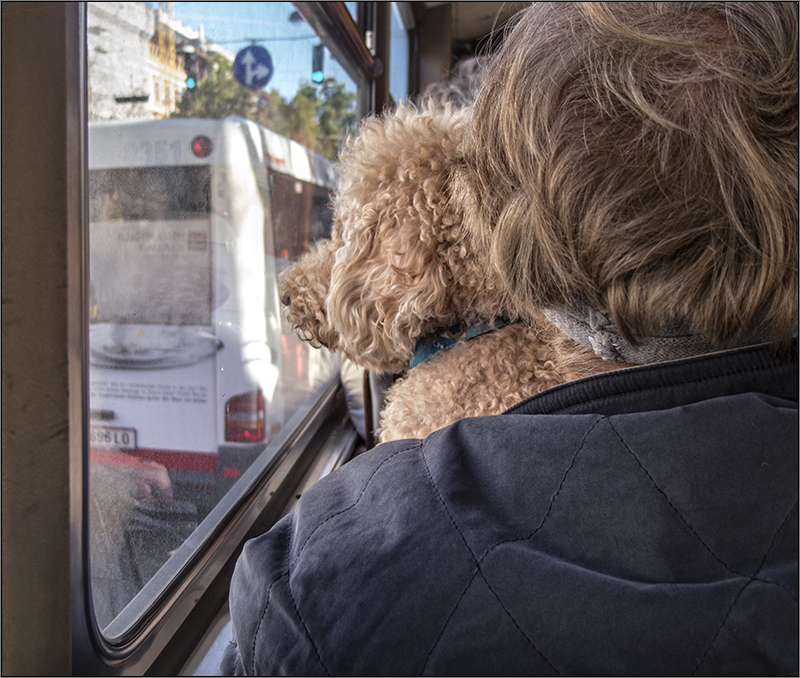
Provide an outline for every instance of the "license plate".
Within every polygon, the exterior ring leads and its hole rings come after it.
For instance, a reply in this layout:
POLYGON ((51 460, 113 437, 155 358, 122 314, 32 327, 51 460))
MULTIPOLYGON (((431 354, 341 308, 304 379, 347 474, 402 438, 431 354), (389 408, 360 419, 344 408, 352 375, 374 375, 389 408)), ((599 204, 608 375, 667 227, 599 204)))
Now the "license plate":
POLYGON ((136 441, 136 430, 131 428, 91 426, 90 429, 90 447, 99 450, 114 450, 135 451, 137 446, 136 441))

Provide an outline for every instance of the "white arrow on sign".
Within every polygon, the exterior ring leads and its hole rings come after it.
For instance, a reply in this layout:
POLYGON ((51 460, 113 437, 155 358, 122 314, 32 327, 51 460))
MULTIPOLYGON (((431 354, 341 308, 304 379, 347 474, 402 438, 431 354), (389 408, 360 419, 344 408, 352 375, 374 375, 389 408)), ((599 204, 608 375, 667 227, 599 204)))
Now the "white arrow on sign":
POLYGON ((264 64, 258 63, 252 51, 248 51, 242 58, 241 62, 245 65, 245 74, 246 86, 251 87, 255 80, 270 76, 270 69, 266 66, 264 64))

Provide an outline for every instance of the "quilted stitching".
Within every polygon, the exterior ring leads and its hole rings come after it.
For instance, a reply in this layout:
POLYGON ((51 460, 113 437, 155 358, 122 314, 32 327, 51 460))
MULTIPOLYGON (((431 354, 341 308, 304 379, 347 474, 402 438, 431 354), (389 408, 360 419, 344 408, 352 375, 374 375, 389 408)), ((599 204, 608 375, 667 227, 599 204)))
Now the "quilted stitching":
POLYGON ((468 592, 478 577, 483 581, 488 589, 492 594, 503 612, 540 658, 558 675, 562 675, 561 673, 536 645, 529 635, 516 620, 511 612, 509 611, 486 578, 480 568, 476 567, 473 577, 463 590, 430 650, 426 656, 420 675, 424 674, 428 666, 429 661, 436 650, 449 625, 450 620, 454 618, 459 608, 464 597, 468 592))
POLYGON ((624 447, 637 463, 652 485, 664 498, 672 510, 690 532, 709 554, 731 573, 737 576, 746 578, 750 581, 758 581, 782 588, 791 598, 791 594, 778 584, 760 579, 757 576, 762 568, 778 534, 794 508, 786 516, 774 534, 762 558, 761 563, 756 573, 752 576, 738 571, 731 567, 711 549, 692 526, 675 506, 666 493, 658 485, 637 456, 630 448, 624 439, 614 427, 612 422, 609 418, 608 423, 611 429, 616 435, 624 447))
POLYGON ((601 417, 597 419, 584 436, 568 467, 565 472, 557 489, 550 501, 548 508, 541 522, 531 533, 524 537, 502 540, 487 549, 481 557, 480 562, 484 561, 491 551, 502 545, 518 541, 525 541, 530 539, 543 528, 549 517, 556 500, 560 494, 569 474, 570 474, 580 453, 584 448, 589 436, 599 424, 607 419, 606 417, 601 417))
MULTIPOLYGON (((291 586, 291 571, 312 536, 330 520, 354 508, 360 501, 375 476, 384 465, 400 453, 420 448, 422 444, 418 442, 415 445, 399 449, 382 461, 372 472, 365 482, 358 495, 350 505, 328 516, 311 531, 297 550, 295 558, 291 560, 291 537, 287 542, 287 552, 286 561, 288 565, 286 571, 274 579, 269 586, 263 611, 259 619, 254 635, 252 647, 252 675, 256 675, 256 648, 258 644, 258 637, 269 607, 269 603, 273 586, 283 577, 287 577, 287 588, 295 611, 311 644, 314 648, 318 659, 326 674, 331 675, 322 658, 318 648, 298 607, 291 586)), ((294 535, 294 530, 290 530, 290 537, 294 535)))
POLYGON ((300 556, 305 546, 314 534, 329 521, 353 509, 360 501, 375 476, 382 467, 392 459, 399 454, 421 448, 423 443, 419 442, 411 446, 401 448, 384 459, 373 471, 365 483, 356 499, 347 507, 331 514, 327 518, 321 522, 310 532, 297 551, 296 557, 290 561, 289 568, 290 570, 300 556))
POLYGON ((588 430, 582 440, 551 499, 547 510, 539 525, 532 530, 527 536, 499 541, 490 547, 478 558, 469 543, 436 485, 426 461, 424 452, 422 456, 432 485, 451 523, 475 561, 476 571, 461 593, 425 660, 426 666, 454 616, 461 601, 479 574, 495 597, 504 612, 541 658, 557 673, 562 674, 544 654, 506 606, 483 572, 481 565, 493 550, 503 545, 517 541, 524 541, 532 538, 544 527, 561 492, 579 456, 591 434, 601 422, 605 422, 626 450, 635 461, 653 488, 661 495, 672 511, 694 538, 710 556, 731 573, 747 580, 735 595, 696 666, 692 676, 701 668, 742 594, 753 581, 758 581, 781 588, 793 600, 793 596, 781 585, 758 577, 778 534, 797 505, 787 515, 773 536, 769 546, 763 555, 757 572, 752 576, 736 571, 714 552, 675 506, 667 494, 659 486, 613 424, 610 417, 599 417, 588 430))
MULTIPOLYGON (((437 487, 423 453, 422 458, 432 486, 450 521, 474 560, 476 569, 475 573, 460 595, 434 643, 426 657, 423 671, 454 615, 461 601, 479 573, 509 619, 520 631, 537 654, 560 676, 561 673, 536 645, 503 603, 500 597, 485 576, 481 569, 481 563, 485 557, 495 546, 515 540, 504 540, 491 547, 478 559, 458 525, 437 487)), ((551 499, 548 509, 539 526, 527 537, 521 539, 529 539, 544 526, 552 508, 577 458, 593 430, 604 418, 598 418, 591 426, 583 437, 580 444, 564 474, 559 485, 551 499)))
POLYGON ((755 575, 748 577, 748 580, 734 598, 725 615, 694 670, 691 675, 696 675, 704 663, 709 653, 715 644, 720 634, 736 605, 744 592, 753 582, 758 581, 768 584, 772 584, 784 590, 791 599, 794 600, 793 596, 780 585, 758 578, 758 574, 762 569, 773 546, 777 536, 783 528, 791 515, 797 510, 797 501, 773 535, 769 546, 766 550, 762 558, 761 563, 755 575))

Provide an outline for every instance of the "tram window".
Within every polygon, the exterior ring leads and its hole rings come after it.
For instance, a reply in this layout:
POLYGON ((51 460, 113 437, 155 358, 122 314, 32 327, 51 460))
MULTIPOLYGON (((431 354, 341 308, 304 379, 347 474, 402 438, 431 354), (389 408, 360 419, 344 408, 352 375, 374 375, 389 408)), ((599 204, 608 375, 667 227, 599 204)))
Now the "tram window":
POLYGON ((321 79, 314 72, 314 49, 321 41, 290 2, 95 3, 87 8, 90 220, 89 228, 90 322, 89 334, 90 470, 88 497, 91 590, 95 619, 109 640, 123 638, 152 605, 168 573, 180 574, 182 562, 214 532, 215 510, 255 460, 275 454, 278 441, 306 400, 336 373, 335 356, 297 340, 282 317, 277 281, 280 271, 331 230, 330 194, 335 182, 333 162, 347 131, 355 126, 358 86, 325 47, 321 79), (176 94, 168 99, 156 95, 155 82, 176 94))
POLYGON ((391 30, 389 80, 389 92, 396 102, 407 98, 408 92, 409 64, 409 33, 398 2, 391 2, 391 30))

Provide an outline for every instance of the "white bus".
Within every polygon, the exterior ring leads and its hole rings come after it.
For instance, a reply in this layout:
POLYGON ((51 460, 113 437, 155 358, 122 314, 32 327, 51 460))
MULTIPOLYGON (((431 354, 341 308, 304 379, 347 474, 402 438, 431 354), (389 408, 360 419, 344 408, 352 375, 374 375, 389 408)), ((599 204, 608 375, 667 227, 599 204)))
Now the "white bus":
POLYGON ((239 117, 220 120, 174 119, 126 123, 96 123, 89 126, 91 300, 89 350, 90 404, 90 447, 92 460, 104 464, 142 464, 168 470, 170 494, 196 506, 200 520, 261 452, 328 369, 331 356, 300 343, 282 321, 277 278, 280 269, 307 249, 312 240, 330 234, 329 195, 335 180, 332 164, 296 143, 239 117))

